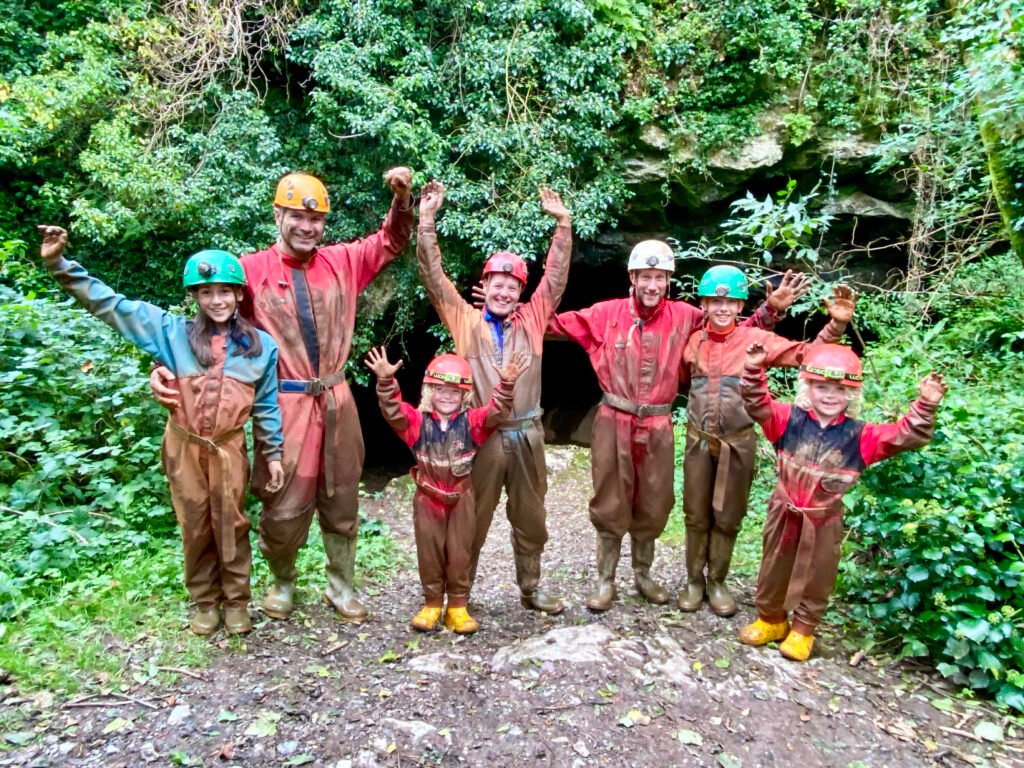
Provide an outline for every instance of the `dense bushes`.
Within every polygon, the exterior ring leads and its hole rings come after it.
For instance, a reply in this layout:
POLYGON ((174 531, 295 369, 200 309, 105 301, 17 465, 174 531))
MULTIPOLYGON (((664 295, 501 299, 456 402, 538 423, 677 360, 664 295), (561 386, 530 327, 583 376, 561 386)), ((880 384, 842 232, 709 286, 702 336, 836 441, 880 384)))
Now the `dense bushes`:
POLYGON ((958 684, 994 695, 1002 703, 1024 711, 1024 452, 1024 271, 1013 257, 1001 257, 965 267, 939 294, 933 295, 927 314, 941 318, 930 330, 921 320, 923 296, 900 296, 874 304, 872 325, 882 338, 868 350, 867 419, 896 419, 916 393, 915 381, 932 368, 945 372, 952 387, 939 413, 935 439, 928 448, 886 462, 866 472, 860 485, 848 496, 851 558, 844 562, 840 589, 850 603, 849 614, 874 641, 900 640, 903 656, 931 656, 941 673, 958 684))

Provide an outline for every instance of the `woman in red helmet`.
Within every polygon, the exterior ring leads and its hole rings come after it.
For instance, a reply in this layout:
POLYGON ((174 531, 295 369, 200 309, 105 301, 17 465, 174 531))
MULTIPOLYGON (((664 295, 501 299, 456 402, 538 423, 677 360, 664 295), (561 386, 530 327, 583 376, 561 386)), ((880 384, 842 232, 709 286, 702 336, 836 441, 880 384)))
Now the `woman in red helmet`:
POLYGON ((786 658, 804 662, 811 654, 814 630, 823 617, 837 574, 842 536, 842 498, 867 466, 928 443, 932 438, 936 408, 947 390, 941 374, 929 373, 920 383, 920 396, 896 423, 872 424, 857 420, 861 404, 862 364, 854 352, 838 344, 826 344, 809 349, 801 367, 794 404, 777 403, 769 394, 765 372, 766 349, 758 342, 747 348, 741 392, 747 413, 758 423, 777 452, 778 485, 770 499, 763 536, 763 554, 756 590, 757 620, 741 629, 738 637, 743 644, 758 646, 782 639, 780 651, 786 658), (791 626, 788 611, 793 611, 791 626))
POLYGON ((448 594, 443 626, 460 634, 473 634, 479 626, 466 609, 471 584, 470 565, 476 526, 475 500, 470 475, 476 451, 508 416, 513 400, 515 382, 529 363, 526 353, 516 353, 503 368, 494 367, 499 380, 486 407, 468 408, 473 388, 472 368, 464 358, 449 353, 432 359, 425 372, 419 409, 403 402, 394 374, 403 363, 390 364, 383 347, 370 350, 366 364, 378 378, 377 391, 383 416, 414 453, 418 464, 410 471, 417 487, 413 500, 415 537, 419 570, 425 605, 410 623, 418 631, 433 631, 441 617, 444 598, 448 594))

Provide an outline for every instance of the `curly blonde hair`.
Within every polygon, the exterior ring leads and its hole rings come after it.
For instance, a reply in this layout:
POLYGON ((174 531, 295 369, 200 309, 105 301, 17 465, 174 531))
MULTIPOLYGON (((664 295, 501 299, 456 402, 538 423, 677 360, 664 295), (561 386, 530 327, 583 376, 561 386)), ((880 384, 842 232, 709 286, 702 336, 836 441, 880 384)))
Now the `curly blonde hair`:
MULTIPOLYGON (((434 410, 432 402, 433 393, 438 387, 432 384, 423 384, 421 392, 421 398, 418 410, 425 413, 429 413, 434 410)), ((459 409, 460 413, 469 408, 470 391, 463 391, 463 397, 459 409)))
MULTIPOLYGON (((848 403, 844 413, 850 418, 857 418, 863 410, 863 393, 860 387, 843 387, 848 403)), ((801 376, 797 381, 794 404, 805 410, 812 410, 809 394, 810 383, 801 376)))

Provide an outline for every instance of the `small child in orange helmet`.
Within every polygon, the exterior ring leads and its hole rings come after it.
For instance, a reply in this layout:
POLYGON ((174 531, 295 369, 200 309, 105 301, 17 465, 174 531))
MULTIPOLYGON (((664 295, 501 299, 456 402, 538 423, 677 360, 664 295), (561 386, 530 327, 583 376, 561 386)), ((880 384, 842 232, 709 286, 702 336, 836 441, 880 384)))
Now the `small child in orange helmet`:
POLYGON ((758 646, 781 639, 780 652, 789 660, 804 661, 811 655, 814 631, 825 613, 837 574, 843 530, 843 497, 867 466, 927 444, 932 439, 936 410, 947 389, 940 373, 929 373, 919 384, 920 395, 900 421, 878 425, 857 420, 861 405, 862 364, 854 351, 833 343, 810 348, 801 366, 794 404, 779 403, 770 396, 764 368, 765 350, 759 342, 748 346, 740 391, 748 414, 758 423, 777 452, 778 485, 769 501, 763 536, 763 555, 756 588, 757 620, 741 629, 738 637, 743 644, 758 646), (791 626, 788 611, 793 611, 791 626))
POLYGON ((472 371, 467 360, 451 353, 435 357, 426 368, 419 409, 403 401, 394 375, 403 363, 389 364, 384 348, 371 349, 365 362, 378 378, 377 391, 382 414, 403 441, 412 448, 418 464, 410 471, 417 487, 413 500, 415 537, 419 570, 425 605, 410 623, 416 631, 433 631, 437 626, 446 594, 447 602, 443 623, 446 628, 460 634, 473 634, 480 626, 466 610, 471 585, 470 562, 476 529, 474 496, 470 475, 473 459, 480 445, 509 417, 516 381, 529 364, 526 353, 516 353, 504 368, 495 367, 500 379, 487 406, 468 408, 473 385, 472 371))

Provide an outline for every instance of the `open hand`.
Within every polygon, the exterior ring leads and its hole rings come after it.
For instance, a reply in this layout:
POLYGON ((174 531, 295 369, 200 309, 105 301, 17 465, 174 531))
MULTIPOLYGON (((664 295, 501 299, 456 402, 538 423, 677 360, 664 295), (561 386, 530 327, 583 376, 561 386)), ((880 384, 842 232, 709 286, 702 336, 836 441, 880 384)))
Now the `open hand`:
POLYGON ((749 367, 763 368, 767 357, 767 353, 763 344, 759 342, 754 342, 747 347, 746 354, 745 365, 749 367))
POLYGON ((173 385, 177 380, 173 372, 165 366, 155 366, 150 375, 150 386, 154 396, 158 403, 169 411, 174 411, 180 404, 180 393, 173 385))
POLYGON ((557 220, 559 224, 563 224, 568 225, 571 220, 571 214, 568 208, 564 204, 560 195, 548 187, 542 187, 540 191, 541 206, 543 211, 557 220))
POLYGON ((791 270, 787 270, 777 288, 773 288, 770 282, 766 282, 765 286, 766 292, 766 304, 778 314, 782 314, 799 298, 807 293, 810 289, 810 281, 804 274, 799 272, 794 274, 791 270))
POLYGON ((529 367, 531 362, 528 354, 524 350, 519 350, 514 353, 509 361, 504 368, 499 368, 496 364, 492 362, 492 366, 497 372, 502 382, 509 385, 514 385, 517 380, 525 370, 529 367))
POLYGON ((376 348, 372 348, 368 351, 367 358, 364 362, 379 379, 388 379, 393 378, 395 373, 403 364, 402 359, 393 365, 388 361, 385 348, 383 346, 376 348))
POLYGON ((395 197, 407 204, 411 196, 412 173, 410 169, 403 166, 399 166, 389 170, 384 174, 384 178, 395 197))
POLYGON ((38 225, 37 230, 42 234, 43 239, 40 251, 41 256, 47 264, 52 264, 57 262, 63 254, 66 248, 68 241, 68 234, 66 230, 58 226, 44 225, 38 225))
POLYGON ((933 404, 938 404, 943 398, 948 389, 948 386, 940 373, 931 372, 920 382, 919 389, 921 399, 933 404))
POLYGON ((443 202, 445 194, 445 187, 442 182, 432 179, 422 187, 420 197, 419 211, 421 218, 425 216, 431 217, 435 215, 440 208, 443 202))
POLYGON ((270 477, 265 487, 265 491, 269 494, 275 493, 281 489, 284 483, 284 473, 282 463, 279 459, 267 462, 267 467, 270 477))
POLYGON ((842 285, 838 285, 833 288, 833 301, 829 303, 828 299, 824 299, 823 303, 831 318, 837 322, 848 324, 852 319, 855 309, 857 299, 859 294, 849 287, 842 285))

